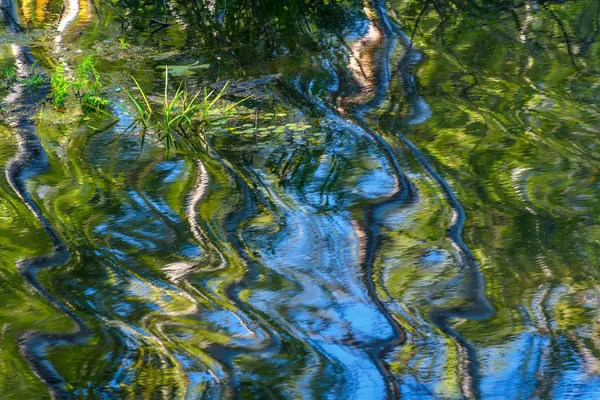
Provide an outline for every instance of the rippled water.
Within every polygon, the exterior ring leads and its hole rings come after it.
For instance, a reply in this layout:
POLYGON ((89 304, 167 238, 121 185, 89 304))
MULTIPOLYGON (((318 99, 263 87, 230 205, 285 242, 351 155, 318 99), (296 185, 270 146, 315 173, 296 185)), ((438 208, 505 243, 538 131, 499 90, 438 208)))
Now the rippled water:
POLYGON ((600 397, 600 287, 597 282, 600 262, 598 129, 600 4, 596 1, 548 2, 468 2, 441 0, 303 2, 291 1, 108 1, 0 0, 6 33, 0 36, 0 68, 15 67, 19 79, 50 73, 59 62, 71 69, 92 51, 118 123, 103 115, 84 120, 69 110, 47 117, 47 85, 34 92, 18 81, 0 87, 4 102, 0 162, 5 173, 0 182, 0 326, 0 398, 162 398, 166 399, 291 398, 373 399, 398 398, 596 399, 600 397), (258 136, 218 134, 211 155, 166 154, 160 144, 149 139, 141 150, 136 134, 121 134, 132 121, 122 108, 134 75, 148 92, 162 93, 162 65, 203 65, 173 79, 197 87, 231 84, 226 96, 232 101, 253 95, 247 103, 258 136), (166 27, 150 22, 151 17, 173 25, 166 27), (269 125, 293 127, 274 131, 269 125))

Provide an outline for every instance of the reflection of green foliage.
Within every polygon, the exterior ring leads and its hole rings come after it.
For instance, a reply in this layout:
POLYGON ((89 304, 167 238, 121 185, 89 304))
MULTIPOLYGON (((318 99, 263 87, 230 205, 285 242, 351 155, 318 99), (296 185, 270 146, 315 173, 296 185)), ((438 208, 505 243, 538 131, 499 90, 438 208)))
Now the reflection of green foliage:
MULTIPOLYGON (((243 0, 209 2, 195 2, 192 8, 185 2, 173 2, 173 10, 186 24, 186 41, 194 44, 199 43, 208 51, 209 57, 215 57, 213 65, 237 67, 255 66, 258 62, 279 57, 283 55, 300 55, 313 51, 331 35, 338 35, 362 17, 363 0, 335 0, 331 1, 319 0, 273 0, 254 2, 243 0)), ((119 2, 119 8, 123 14, 130 15, 132 24, 136 27, 142 28, 146 26, 148 18, 165 13, 160 3, 153 1, 138 1, 126 0, 119 2)))
MULTIPOLYGON (((414 334, 389 357, 392 372, 421 380, 438 397, 461 398, 457 345, 429 324, 427 312, 432 306, 460 304, 454 295, 464 278, 444 233, 453 217, 444 195, 394 137, 400 127, 450 183, 468 213, 464 238, 478 259, 496 315, 487 321, 453 321, 453 325, 486 358, 481 373, 505 369, 492 355, 513 354, 508 345, 523 333, 540 338, 548 334, 537 320, 537 314, 557 325, 553 342, 571 346, 557 335, 578 339, 577 329, 598 335, 594 303, 584 305, 598 274, 600 238, 597 153, 598 47, 591 40, 597 8, 593 2, 548 3, 531 13, 513 1, 475 2, 422 0, 397 2, 389 11, 408 32, 415 31, 415 47, 427 56, 416 69, 421 92, 433 112, 430 119, 416 126, 403 123, 411 108, 400 79, 393 79, 391 99, 368 122, 389 142, 418 195, 414 202, 391 206, 382 212, 381 241, 372 271, 377 293, 388 305, 399 307, 393 317, 414 334), (545 6, 563 21, 580 74, 576 73, 562 31, 545 6), (543 298, 544 285, 565 291, 543 298)), ((363 197, 361 181, 376 182, 389 174, 375 144, 353 132, 331 131, 323 124, 278 104, 270 113, 239 109, 231 119, 216 119, 202 128, 206 139, 213 137, 224 160, 199 155, 209 172, 211 181, 198 208, 198 222, 206 233, 198 263, 187 282, 161 288, 165 263, 190 259, 173 250, 189 247, 189 228, 181 221, 148 224, 143 215, 159 221, 169 210, 156 198, 164 200, 182 220, 189 214, 184 205, 197 178, 194 169, 198 157, 174 156, 182 173, 168 183, 163 153, 149 145, 133 168, 132 137, 114 141, 110 133, 104 135, 109 145, 98 145, 98 137, 39 126, 52 168, 31 182, 40 190, 31 192, 76 255, 66 266, 43 272, 43 282, 91 321, 102 315, 90 344, 50 350, 51 361, 78 394, 94 397, 104 382, 118 382, 112 389, 117 397, 146 397, 158 392, 175 398, 188 384, 177 358, 202 361, 197 372, 217 364, 206 344, 227 345, 231 335, 197 317, 205 306, 231 309, 232 282, 240 282, 239 298, 251 305, 258 294, 292 295, 298 284, 265 264, 256 269, 257 282, 242 280, 250 266, 238 258, 236 247, 228 241, 229 231, 244 239, 244 249, 277 251, 273 233, 285 231, 286 212, 269 200, 270 193, 256 197, 256 215, 245 218, 243 209, 253 198, 243 198, 235 172, 255 191, 266 185, 286 201, 298 194, 295 207, 303 212, 308 202, 325 215, 331 196, 337 217, 361 222, 365 208, 382 199, 363 197), (185 314, 191 302, 174 289, 195 287, 203 293, 189 316, 185 314), (204 272, 220 265, 219 250, 224 254, 224 270, 204 272), (134 312, 124 315, 114 311, 126 303, 134 312), (132 189, 142 206, 129 206, 132 189), (126 378, 121 372, 124 359, 131 367, 126 378), (244 216, 240 230, 231 221, 244 216), (145 290, 133 290, 128 279, 145 290), (161 203, 160 213, 151 209, 161 203)), ((217 13, 211 14, 203 2, 188 9, 175 0, 172 6, 195 26, 184 33, 187 41, 201 45, 231 64, 264 66, 261 58, 286 58, 309 50, 327 58, 328 53, 313 45, 349 26, 345 21, 328 31, 330 12, 352 2, 263 2, 253 10, 247 1, 217 2, 217 13)), ((28 239, 39 230, 34 222, 18 216, 27 212, 22 205, 12 212, 10 199, 0 203, 0 218, 7 227, 0 237, 9 257, 3 271, 8 288, 2 322, 6 321, 5 339, 14 343, 19 332, 39 322, 41 330, 57 330, 66 318, 26 291, 13 263, 22 253, 45 254, 28 239), (13 306, 31 310, 11 316, 13 306)), ((253 354, 235 358, 235 368, 240 370, 241 397, 257 397, 261 385, 275 388, 263 397, 286 397, 280 381, 293 382, 310 365, 301 340, 284 339, 280 354, 265 361, 253 354)), ((199 121, 181 103, 194 104, 184 87, 158 101, 140 89, 128 95, 142 131, 173 129, 188 116, 193 123, 183 128, 194 135, 199 121)), ((29 371, 1 385, 30 398, 43 390, 29 371)), ((6 370, 29 370, 15 345, 0 350, 0 364, 6 370)), ((144 11, 135 16, 147 24, 145 14, 154 13, 157 2, 124 0, 118 4, 144 11)), ((328 74, 304 69, 300 71, 316 81, 313 92, 326 98, 328 74)), ((182 52, 166 52, 143 67, 150 71, 182 52)), ((94 108, 104 99, 89 91, 80 97, 94 108)), ((345 55, 335 67, 344 80, 345 55)), ((211 59, 210 73, 224 67, 211 59)), ((177 60, 183 67, 197 59, 177 60)), ((544 354, 564 354, 548 347, 544 354)), ((345 49, 333 48, 334 58, 345 49)))
MULTIPOLYGON (((600 51, 597 39, 597 17, 600 5, 593 1, 565 3, 538 1, 538 8, 515 2, 414 1, 392 1, 392 8, 398 11, 398 22, 409 35, 414 34, 414 47, 426 56, 414 69, 421 93, 431 110, 431 118, 417 125, 407 124, 405 117, 412 112, 409 98, 392 99, 385 120, 396 122, 383 125, 393 133, 400 127, 450 183, 466 210, 467 216, 464 238, 476 255, 486 279, 486 292, 498 312, 488 321, 460 321, 456 327, 476 346, 504 346, 527 329, 520 307, 525 306, 529 316, 541 311, 570 335, 577 336, 577 326, 590 326, 593 322, 581 299, 600 273, 597 267, 600 249, 597 232, 600 204, 597 185, 599 140, 597 134, 598 70, 600 51), (550 292, 559 281, 566 294, 556 295, 557 302, 542 302, 545 284, 550 292), (540 296, 540 304, 535 306, 536 296, 540 296)), ((393 232, 382 251, 383 257, 394 262, 380 266, 387 271, 386 288, 407 304, 420 304, 425 311, 433 303, 418 285, 424 282, 444 282, 445 268, 432 269, 429 279, 423 276, 429 269, 410 267, 418 264, 422 254, 415 245, 415 255, 406 250, 407 237, 393 232)), ((425 361, 427 357, 398 350, 399 358, 411 357, 404 366, 425 361)), ((412 234, 421 239, 429 222, 412 234)), ((419 376, 418 368, 408 368, 407 375, 419 376)))
MULTIPOLYGON (((0 398, 8 398, 18 396, 28 399, 46 397, 47 389, 33 373, 17 344, 20 335, 29 329, 39 329, 56 332, 67 332, 73 328, 72 322, 29 286, 15 267, 16 263, 24 258, 47 254, 51 248, 51 243, 37 221, 21 202, 17 201, 6 180, 1 180, 0 188, 5 195, 0 197, 0 223, 3 227, 0 231, 0 245, 3 249, 3 256, 0 262, 0 324, 3 328, 2 341, 4 345, 0 346, 0 368, 4 371, 16 371, 10 376, 0 373, 0 398)), ((0 153, 5 157, 12 157, 17 149, 12 132, 0 125, 0 153)))

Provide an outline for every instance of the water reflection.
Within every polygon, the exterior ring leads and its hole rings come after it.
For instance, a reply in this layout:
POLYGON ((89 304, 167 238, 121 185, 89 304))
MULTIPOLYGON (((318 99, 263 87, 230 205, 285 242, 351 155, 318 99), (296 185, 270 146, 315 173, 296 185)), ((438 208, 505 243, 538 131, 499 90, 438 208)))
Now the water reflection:
MULTIPOLYGON (((3 330, 0 363, 10 374, 0 378, 2 396, 54 397, 161 398, 595 398, 599 396, 597 254, 597 61, 597 1, 500 3, 480 5, 460 1, 408 1, 270 2, 120 2, 116 9, 104 3, 70 2, 55 20, 41 13, 57 4, 22 3, 23 23, 54 23, 50 42, 40 39, 32 54, 19 40, 16 12, 2 15, 12 39, 12 62, 22 79, 32 72, 33 55, 48 72, 60 61, 72 67, 93 49, 108 94, 116 105, 133 72, 147 90, 160 90, 160 65, 211 64, 210 69, 174 79, 192 86, 210 85, 215 81, 242 79, 252 84, 232 86, 231 99, 253 94, 252 107, 308 129, 248 138, 223 133, 210 156, 167 155, 150 139, 141 152, 135 135, 118 136, 131 120, 117 105, 111 109, 119 123, 98 116, 78 125, 34 118, 41 100, 16 82, 4 97, 10 117, 1 133, 17 140, 3 141, 0 162, 7 172, 0 198, 0 246, 7 249, 0 271, 0 282, 7 290, 2 315, 3 330), (174 26, 151 32, 149 18, 167 19, 174 26)), ((264 118, 261 129, 280 122, 264 118)))

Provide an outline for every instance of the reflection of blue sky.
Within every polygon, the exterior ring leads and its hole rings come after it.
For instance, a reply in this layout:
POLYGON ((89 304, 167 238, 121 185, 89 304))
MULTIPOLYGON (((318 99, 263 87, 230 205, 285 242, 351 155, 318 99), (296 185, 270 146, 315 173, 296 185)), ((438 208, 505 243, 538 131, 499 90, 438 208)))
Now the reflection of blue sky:
POLYGON ((390 172, 380 168, 375 168, 370 170, 367 174, 361 176, 358 180, 356 184, 357 187, 366 198, 375 198, 384 196, 393 191, 394 183, 390 176, 390 172))
POLYGON ((380 373, 372 364, 372 362, 367 354, 359 350, 331 343, 325 343, 318 341, 320 347, 328 354, 339 362, 343 366, 345 382, 343 389, 330 394, 334 396, 342 396, 352 399, 373 399, 373 400, 385 398, 385 387, 384 382, 380 373))
POLYGON ((548 336, 532 332, 525 332, 497 346, 485 347, 480 350, 482 367, 482 380, 481 387, 484 398, 499 398, 518 399, 539 398, 543 387, 547 385, 549 398, 560 399, 595 399, 600 398, 600 375, 591 375, 582 370, 583 360, 570 348, 566 338, 560 338, 553 344, 548 336))
MULTIPOLYGON (((316 215, 310 211, 300 207, 301 201, 293 195, 281 199, 277 193, 277 186, 263 172, 262 181, 270 188, 273 199, 285 218, 284 231, 269 239, 268 248, 261 252, 263 264, 293 284, 293 289, 286 291, 255 290, 248 301, 290 328, 295 336, 307 343, 318 343, 317 351, 324 352, 343 368, 345 376, 336 378, 345 382, 344 393, 351 398, 362 399, 373 399, 384 398, 385 388, 383 377, 368 355, 368 349, 373 343, 390 338, 393 333, 389 323, 369 298, 367 290, 363 283, 358 255, 359 251, 355 228, 348 213, 316 215)), ((314 195, 305 189, 303 195, 308 196, 314 195)), ((375 183, 372 190, 381 191, 375 183)), ((266 244, 252 241, 254 245, 266 244)), ((327 175, 323 172, 316 177, 327 175)))

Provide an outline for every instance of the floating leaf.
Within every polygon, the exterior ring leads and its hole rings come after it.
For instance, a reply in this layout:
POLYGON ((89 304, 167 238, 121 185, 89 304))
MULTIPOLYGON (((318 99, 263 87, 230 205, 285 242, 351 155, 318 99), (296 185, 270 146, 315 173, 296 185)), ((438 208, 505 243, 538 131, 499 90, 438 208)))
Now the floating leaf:
POLYGON ((167 51, 169 52, 165 52, 157 54, 151 57, 152 58, 156 60, 164 60, 178 55, 182 53, 179 51, 167 51))
POLYGON ((188 76, 194 74, 196 70, 207 69, 210 67, 210 64, 201 64, 200 65, 198 61, 193 64, 187 65, 161 65, 156 67, 156 69, 164 70, 168 68, 170 75, 175 76, 188 76))

